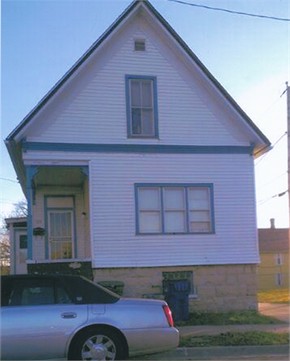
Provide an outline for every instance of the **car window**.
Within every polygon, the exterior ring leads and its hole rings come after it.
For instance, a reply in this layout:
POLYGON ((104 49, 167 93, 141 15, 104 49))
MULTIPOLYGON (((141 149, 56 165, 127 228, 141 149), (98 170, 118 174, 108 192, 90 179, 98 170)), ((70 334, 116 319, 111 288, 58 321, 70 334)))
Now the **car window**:
POLYGON ((77 304, 105 304, 114 303, 118 301, 120 297, 116 294, 98 285, 83 277, 75 277, 71 276, 73 277, 68 277, 63 280, 68 288, 73 300, 77 304))
POLYGON ((16 279, 11 282, 9 287, 5 290, 5 301, 4 305, 13 306, 45 305, 54 304, 64 304, 71 303, 71 300, 65 290, 59 285, 55 285, 55 281, 48 279, 16 279))

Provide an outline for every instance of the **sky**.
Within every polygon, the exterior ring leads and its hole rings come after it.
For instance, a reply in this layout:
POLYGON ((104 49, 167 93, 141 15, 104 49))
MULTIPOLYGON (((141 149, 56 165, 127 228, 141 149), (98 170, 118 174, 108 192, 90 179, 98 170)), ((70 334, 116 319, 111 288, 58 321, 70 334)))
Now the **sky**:
MULTIPOLYGON (((255 171, 257 214, 257 227, 267 229, 270 225, 270 219, 274 217, 277 228, 289 227, 289 217, 288 194, 281 195, 288 189, 287 162, 287 111, 286 82, 290 80, 290 21, 272 19, 273 17, 290 19, 290 4, 288 0, 183 0, 196 6, 192 6, 171 0, 151 0, 151 3, 181 37, 218 81, 250 117, 271 142, 273 146, 272 150, 255 161, 255 171), (215 7, 259 16, 247 16, 204 7, 215 7), (272 17, 271 19, 261 17, 260 15, 272 17)), ((1 144, 0 195, 0 220, 11 215, 16 203, 25 199, 3 141, 19 123, 67 71, 102 34, 123 11, 131 4, 129 0, 1 0, 1 144)))

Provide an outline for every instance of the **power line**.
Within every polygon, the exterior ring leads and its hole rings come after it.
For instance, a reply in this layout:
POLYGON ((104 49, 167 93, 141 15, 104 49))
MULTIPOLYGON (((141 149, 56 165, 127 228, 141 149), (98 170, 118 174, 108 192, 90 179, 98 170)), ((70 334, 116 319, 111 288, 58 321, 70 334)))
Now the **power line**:
POLYGON ((17 181, 12 179, 1 177, 0 178, 2 180, 3 180, 15 183, 20 183, 17 181))
POLYGON ((284 21, 289 22, 290 20, 289 18, 284 18, 272 16, 257 14, 248 13, 246 12, 236 11, 228 9, 215 7, 204 5, 186 2, 187 1, 175 0, 167 0, 169 1, 179 3, 184 5, 188 5, 194 7, 204 8, 204 9, 217 11, 226 12, 231 14, 247 16, 252 17, 265 19, 269 20, 284 21))
POLYGON ((263 200, 261 200, 257 202, 260 206, 266 203, 274 198, 281 197, 288 193, 289 192, 288 188, 286 191, 276 194, 263 200))
MULTIPOLYGON (((287 130, 281 137, 280 135, 280 138, 273 144, 272 149, 274 149, 274 147, 288 134, 287 130)), ((261 161, 265 159, 265 157, 270 153, 268 152, 266 153, 256 162, 255 166, 256 166, 261 163, 261 161)))
POLYGON ((272 183, 277 181, 277 179, 279 179, 284 176, 288 174, 288 172, 286 171, 281 174, 270 180, 266 183, 260 186, 259 185, 259 189, 263 188, 267 186, 272 183))

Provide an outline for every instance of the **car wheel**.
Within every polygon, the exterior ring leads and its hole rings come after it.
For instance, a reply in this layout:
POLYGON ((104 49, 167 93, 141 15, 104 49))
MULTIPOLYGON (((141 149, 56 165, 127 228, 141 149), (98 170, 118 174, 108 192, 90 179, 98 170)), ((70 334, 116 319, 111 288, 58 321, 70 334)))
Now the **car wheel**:
POLYGON ((98 361, 105 360, 111 361, 116 360, 123 360, 127 358, 126 346, 125 346, 123 341, 120 337, 115 331, 107 329, 98 328, 94 328, 87 331, 79 335, 73 343, 70 354, 69 359, 72 360, 85 360, 89 361, 94 360, 98 361))

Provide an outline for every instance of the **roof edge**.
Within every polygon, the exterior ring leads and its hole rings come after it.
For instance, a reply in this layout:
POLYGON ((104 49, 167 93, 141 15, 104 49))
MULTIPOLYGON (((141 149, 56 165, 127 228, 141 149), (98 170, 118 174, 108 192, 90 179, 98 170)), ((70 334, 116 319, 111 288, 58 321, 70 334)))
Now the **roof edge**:
POLYGON ((90 56, 94 51, 114 30, 128 15, 139 3, 147 2, 147 0, 134 0, 116 19, 103 33, 88 49, 69 69, 60 79, 40 100, 36 105, 23 119, 6 138, 6 141, 12 141, 15 137, 28 123, 38 112, 50 99, 61 87, 70 77, 90 56))
POLYGON ((254 156, 258 157, 271 149, 271 143, 267 137, 262 132, 231 96, 193 52, 185 42, 158 11, 153 6, 148 0, 134 0, 111 25, 92 45, 76 62, 53 87, 38 103, 19 124, 7 137, 5 141, 12 141, 17 135, 40 110, 82 64, 86 61, 99 45, 103 42, 138 5, 145 5, 149 11, 151 11, 169 33, 179 44, 207 77, 211 82, 237 112, 245 121, 260 139, 265 146, 256 152, 254 156))

